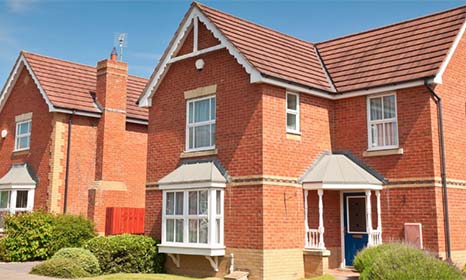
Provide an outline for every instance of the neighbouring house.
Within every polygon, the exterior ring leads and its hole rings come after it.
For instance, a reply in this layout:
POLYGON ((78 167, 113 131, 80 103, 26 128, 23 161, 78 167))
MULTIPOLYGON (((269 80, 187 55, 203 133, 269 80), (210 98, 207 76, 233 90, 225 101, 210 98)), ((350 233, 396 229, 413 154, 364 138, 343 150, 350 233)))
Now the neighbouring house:
POLYGON ((194 2, 183 19, 139 100, 139 105, 149 109, 145 234, 162 239, 158 249, 169 256, 165 265, 168 272, 196 276, 223 276, 234 270, 249 272, 249 279, 293 279, 320 274, 331 268, 351 265, 356 252, 362 248, 394 240, 407 240, 445 259, 450 239, 452 260, 458 264, 466 263, 466 203, 466 39, 464 35, 466 6, 319 43, 311 43, 280 33, 194 2), (443 190, 448 190, 449 235, 445 229, 443 190), (443 111, 442 121, 438 111, 440 105, 443 111))
POLYGON ((105 232, 106 207, 144 207, 148 110, 137 107, 135 103, 148 80, 127 74, 127 64, 117 60, 116 52, 112 52, 111 58, 97 63, 97 68, 22 51, 0 95, 0 212, 5 213, 14 213, 39 209, 56 213, 81 214, 95 221, 98 233, 105 232))

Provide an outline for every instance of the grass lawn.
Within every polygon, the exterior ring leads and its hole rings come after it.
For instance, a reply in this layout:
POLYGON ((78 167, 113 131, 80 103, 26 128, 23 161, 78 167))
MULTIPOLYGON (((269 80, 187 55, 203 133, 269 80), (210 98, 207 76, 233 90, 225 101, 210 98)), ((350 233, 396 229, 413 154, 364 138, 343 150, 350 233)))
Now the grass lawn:
POLYGON ((132 280, 191 280, 195 279, 212 280, 218 280, 221 278, 196 278, 180 276, 173 275, 167 274, 132 274, 118 273, 120 274, 115 274, 105 275, 97 277, 91 278, 86 278, 84 279, 93 280, 127 280, 125 279, 132 280))

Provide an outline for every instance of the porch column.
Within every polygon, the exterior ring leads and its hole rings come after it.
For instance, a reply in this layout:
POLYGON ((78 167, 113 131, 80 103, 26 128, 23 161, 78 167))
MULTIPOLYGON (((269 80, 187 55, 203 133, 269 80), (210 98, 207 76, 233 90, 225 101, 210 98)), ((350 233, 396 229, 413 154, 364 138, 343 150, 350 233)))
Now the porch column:
POLYGON ((368 241, 368 247, 373 245, 372 239, 371 237, 372 227, 372 223, 371 204, 371 191, 369 190, 365 192, 366 196, 366 225, 368 236, 369 236, 368 241))
POLYGON ((381 214, 381 208, 380 195, 380 191, 378 190, 374 193, 376 194, 377 202, 377 231, 381 232, 382 227, 381 214))
POLYGON ((319 216, 319 225, 318 229, 319 233, 319 243, 318 245, 319 249, 325 249, 324 238, 324 233, 323 214, 323 202, 322 198, 323 194, 323 190, 319 188, 318 192, 318 196, 319 200, 318 204, 319 216))
POLYGON ((305 218, 305 248, 308 248, 309 246, 308 232, 309 228, 308 219, 308 190, 305 190, 304 195, 304 200, 305 218))

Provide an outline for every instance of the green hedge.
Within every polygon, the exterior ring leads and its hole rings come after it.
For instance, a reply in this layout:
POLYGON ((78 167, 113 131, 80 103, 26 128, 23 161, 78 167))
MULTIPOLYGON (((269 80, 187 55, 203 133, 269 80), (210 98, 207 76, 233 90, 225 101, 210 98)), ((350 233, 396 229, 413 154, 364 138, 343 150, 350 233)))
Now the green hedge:
POLYGON ((101 269, 103 273, 157 273, 163 272, 164 254, 158 254, 155 240, 149 237, 134 235, 124 234, 121 235, 101 237, 97 237, 88 241, 84 247, 88 249, 96 256, 99 261, 101 269))
POLYGON ((69 259, 73 261, 91 275, 99 275, 101 272, 98 260, 89 250, 81 248, 63 248, 53 255, 52 259, 62 258, 69 259))
POLYGON ((445 280, 459 280, 463 279, 461 272, 457 268, 450 265, 445 262, 435 258, 416 248, 400 244, 387 244, 382 245, 377 248, 372 247, 364 250, 358 254, 355 260, 355 267, 361 271, 360 280, 436 280, 440 279, 445 280))
POLYGON ((53 258, 37 265, 32 269, 31 274, 54 277, 63 278, 77 278, 90 277, 91 275, 80 266, 76 262, 71 259, 61 258, 53 258))
POLYGON ((20 261, 43 260, 52 256, 55 252, 63 247, 79 247, 83 245, 85 241, 96 236, 93 223, 85 218, 79 216, 65 215, 57 215, 41 212, 31 212, 5 217, 5 226, 6 236, 3 241, 4 252, 2 260, 7 261, 20 261))

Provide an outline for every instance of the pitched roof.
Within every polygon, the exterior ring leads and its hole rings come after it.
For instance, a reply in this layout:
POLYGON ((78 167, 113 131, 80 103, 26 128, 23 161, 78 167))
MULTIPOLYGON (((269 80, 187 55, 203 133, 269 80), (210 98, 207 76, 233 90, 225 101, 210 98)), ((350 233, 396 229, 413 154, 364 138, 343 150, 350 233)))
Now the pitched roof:
POLYGON ((0 189, 6 188, 10 188, 14 186, 19 186, 26 187, 28 186, 35 187, 36 183, 35 176, 31 169, 30 169, 26 163, 19 164, 13 164, 8 172, 4 176, 0 178, 0 189))
POLYGON ((185 184, 206 183, 216 183, 225 184, 227 181, 215 164, 215 163, 211 161, 209 162, 205 162, 185 163, 181 165, 173 171, 158 181, 158 183, 161 188, 168 187, 173 187, 185 184))
POLYGON ((286 87, 294 90, 306 92, 326 98, 341 98, 345 95, 334 96, 338 93, 352 92, 365 94, 362 90, 384 86, 396 86, 406 82, 422 84, 423 80, 430 79, 435 83, 441 83, 441 77, 465 29, 466 6, 460 7, 383 27, 314 44, 284 34, 194 2, 181 23, 150 79, 139 100, 141 106, 150 106, 150 101, 154 92, 174 58, 176 48, 181 44, 193 19, 202 21, 214 35, 251 76, 251 82, 262 82, 286 87))
POLYGON ((268 75, 277 78, 325 90, 332 91, 332 85, 330 83, 313 44, 247 21, 233 16, 198 3, 195 3, 206 16, 254 67, 262 74, 268 75))
POLYGON ((460 29, 465 22, 466 6, 458 8, 367 31, 339 38, 316 44, 322 58, 338 91, 342 92, 428 77, 435 76, 446 57, 460 29))
MULTIPOLYGON (((23 51, 22 54, 31 68, 48 98, 54 107, 97 113, 101 112, 96 106, 90 93, 96 91, 96 67, 84 65, 23 51)), ((127 117, 136 119, 145 120, 149 119, 147 109, 138 107, 136 101, 147 83, 147 79, 129 75, 127 87, 127 117)))

